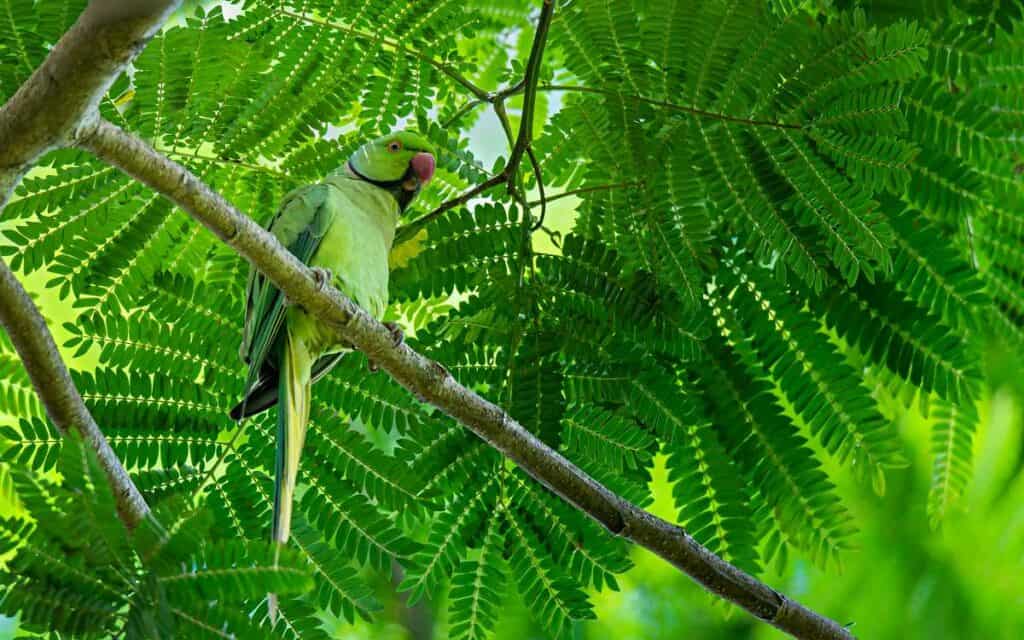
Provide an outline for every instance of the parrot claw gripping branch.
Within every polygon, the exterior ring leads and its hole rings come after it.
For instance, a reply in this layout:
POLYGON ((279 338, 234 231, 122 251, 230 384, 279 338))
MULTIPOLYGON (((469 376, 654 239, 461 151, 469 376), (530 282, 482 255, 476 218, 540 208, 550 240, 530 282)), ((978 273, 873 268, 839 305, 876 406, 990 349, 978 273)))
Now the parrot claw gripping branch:
MULTIPOLYGON (((390 322, 384 322, 383 324, 391 334, 393 340, 393 344, 396 348, 400 346, 404 343, 404 333, 398 323, 389 321, 390 322)), ((371 360, 367 360, 367 366, 368 370, 373 373, 377 372, 380 368, 376 363, 371 360)))
MULTIPOLYGON (((387 302, 387 251, 395 237, 398 215, 435 171, 430 145, 413 133, 397 133, 366 143, 341 172, 289 194, 280 207, 292 215, 275 218, 265 231, 190 172, 133 135, 101 119, 96 107, 111 85, 182 0, 147 0, 134 3, 94 0, 0 112, 0 205, 6 204, 15 186, 42 154, 53 148, 76 144, 167 197, 254 265, 247 289, 246 321, 241 356, 250 367, 245 397, 232 414, 240 419, 280 403, 272 538, 281 543, 289 539, 292 495, 309 411, 311 385, 350 348, 358 348, 408 390, 458 420, 548 488, 612 532, 652 550, 716 594, 797 638, 853 638, 847 629, 788 598, 711 553, 679 527, 658 518, 619 497, 539 440, 500 408, 458 383, 443 367, 408 348, 393 330, 377 322, 387 302), (354 242, 344 234, 353 225, 374 236, 381 258, 355 263, 343 250, 354 242)), ((0 260, 0 316, 52 421, 63 430, 76 429, 97 453, 117 501, 119 514, 129 529, 148 516, 149 509, 83 403, 40 313, 5 263, 0 260)), ((540 176, 530 143, 540 63, 554 10, 553 0, 544 0, 523 80, 500 92, 484 92, 451 69, 444 71, 502 115, 507 96, 524 93, 522 121, 507 164, 498 174, 397 232, 399 241, 438 217, 500 183, 515 191, 519 163, 527 156, 540 176)))

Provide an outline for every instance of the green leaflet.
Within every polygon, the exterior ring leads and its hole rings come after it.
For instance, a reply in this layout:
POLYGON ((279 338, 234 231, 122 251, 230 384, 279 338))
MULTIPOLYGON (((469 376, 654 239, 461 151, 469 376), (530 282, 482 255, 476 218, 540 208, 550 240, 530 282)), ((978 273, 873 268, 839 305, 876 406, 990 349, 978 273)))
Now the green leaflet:
POLYGON ((450 596, 450 631, 453 638, 467 638, 471 640, 485 639, 496 624, 498 613, 506 588, 508 570, 502 556, 503 539, 499 534, 502 518, 496 513, 490 520, 478 560, 464 560, 458 567, 453 575, 450 596))
MULTIPOLYGON (((56 630, 76 637, 123 633, 132 638, 173 637, 198 619, 199 604, 216 598, 225 609, 271 590, 286 594, 304 592, 311 584, 308 570, 293 552, 277 553, 270 544, 219 536, 209 525, 209 512, 196 510, 177 500, 156 507, 152 519, 144 521, 131 537, 114 514, 114 501, 94 454, 75 436, 68 436, 62 444, 57 467, 63 477, 62 485, 38 484, 28 473, 17 471, 16 488, 33 522, 11 519, 0 522, 0 548, 6 553, 14 552, 4 575, 5 596, 0 605, 4 615, 20 615, 25 630, 56 630)), ((250 622, 228 613, 228 627, 248 628, 250 622)))
POLYGON ((854 369, 843 360, 813 317, 791 303, 769 278, 756 278, 741 257, 723 274, 722 282, 731 294, 730 305, 735 311, 735 318, 773 379, 825 449, 844 461, 852 457, 851 464, 860 477, 873 483, 877 493, 884 493, 884 474, 887 469, 906 464, 899 445, 866 386, 850 383, 855 377, 854 369))
MULTIPOLYGON (((549 199, 545 230, 524 234, 522 204, 501 186, 439 217, 390 278, 391 316, 404 326, 409 344, 510 414, 595 479, 637 505, 650 504, 652 472, 665 461, 678 523, 707 547, 750 572, 806 557, 825 565, 843 560, 858 525, 832 486, 851 471, 880 491, 904 450, 875 382, 933 408, 931 516, 938 525, 969 486, 984 354, 991 336, 1024 345, 1024 149, 1020 4, 933 0, 899 3, 793 0, 579 0, 558 3, 543 63, 531 144, 541 181, 526 157, 517 169, 535 222, 542 181, 549 199)), ((31 628, 120 637, 327 638, 320 616, 365 620, 378 608, 370 589, 400 565, 414 600, 448 603, 450 637, 484 639, 497 624, 505 598, 521 598, 551 637, 568 637, 594 611, 589 590, 615 589, 631 565, 628 549, 535 482, 465 428, 413 396, 354 352, 314 388, 314 414, 299 485, 295 538, 274 570, 267 544, 273 458, 273 414, 260 417, 227 449, 238 427, 224 415, 245 382, 237 357, 247 264, 205 229, 146 188, 81 152, 57 149, 26 177, 0 218, 0 255, 26 280, 48 317, 59 318, 58 338, 89 408, 162 524, 125 540, 90 461, 74 457, 44 413, 8 340, 0 336, 0 447, 16 498, 37 523, 0 522, 0 548, 16 558, 0 579, 4 614, 18 612, 31 628), (280 618, 272 625, 260 600, 268 590, 281 593, 280 618)), ((402 221, 407 224, 494 175, 510 155, 499 123, 461 79, 491 93, 518 83, 534 30, 536 4, 525 0, 409 2, 405 0, 311 1, 301 3, 247 2, 238 16, 189 4, 155 37, 99 106, 102 115, 186 166, 256 222, 274 214, 284 194, 333 172, 364 139, 403 125, 418 129, 437 146, 437 174, 402 221)), ((85 0, 0 1, 0 97, 9 97, 81 10, 85 0)), ((514 133, 523 100, 517 93, 505 102, 514 133)))

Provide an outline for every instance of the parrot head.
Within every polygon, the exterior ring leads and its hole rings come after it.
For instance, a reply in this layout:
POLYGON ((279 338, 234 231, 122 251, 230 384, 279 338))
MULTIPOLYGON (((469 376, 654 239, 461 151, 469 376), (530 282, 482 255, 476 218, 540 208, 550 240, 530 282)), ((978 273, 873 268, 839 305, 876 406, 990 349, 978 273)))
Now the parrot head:
POLYGON ((348 161, 349 168, 356 176, 392 192, 398 200, 403 209, 432 177, 435 169, 435 159, 433 153, 433 146, 422 135, 409 131, 400 131, 375 139, 364 144, 351 155, 348 161))

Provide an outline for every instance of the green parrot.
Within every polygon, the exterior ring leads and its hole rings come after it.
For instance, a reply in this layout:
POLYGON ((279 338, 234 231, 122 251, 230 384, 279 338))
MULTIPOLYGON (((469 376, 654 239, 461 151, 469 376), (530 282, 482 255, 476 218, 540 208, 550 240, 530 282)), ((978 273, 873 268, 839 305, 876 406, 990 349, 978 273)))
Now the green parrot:
MULTIPOLYGON (((287 195, 267 228, 293 254, 312 268, 321 285, 330 282, 378 319, 388 304, 389 257, 399 216, 434 174, 435 162, 430 143, 419 135, 406 131, 372 140, 355 151, 344 166, 318 184, 303 186, 287 195)), ((349 347, 338 342, 335 334, 302 309, 289 304, 278 289, 253 269, 247 283, 245 323, 240 355, 249 368, 244 399, 229 413, 237 422, 279 403, 272 533, 272 540, 282 546, 289 538, 293 498, 311 402, 311 386, 337 364, 349 347)), ((269 606, 273 616, 276 607, 272 594, 269 606)), ((402 339, 395 326, 396 340, 402 339)))

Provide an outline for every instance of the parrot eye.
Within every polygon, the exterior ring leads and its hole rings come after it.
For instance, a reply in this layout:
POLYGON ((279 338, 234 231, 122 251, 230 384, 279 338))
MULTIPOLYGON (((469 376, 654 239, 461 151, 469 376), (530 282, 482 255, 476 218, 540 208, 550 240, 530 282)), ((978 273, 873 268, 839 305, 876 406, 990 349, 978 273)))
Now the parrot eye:
POLYGON ((393 141, 388 143, 387 147, 388 151, 393 152, 398 152, 401 148, 401 143, 397 141, 393 141))

